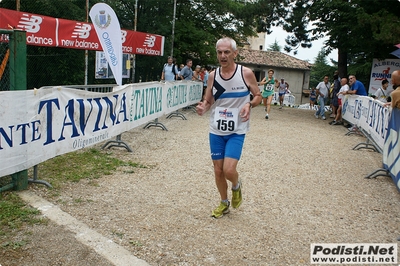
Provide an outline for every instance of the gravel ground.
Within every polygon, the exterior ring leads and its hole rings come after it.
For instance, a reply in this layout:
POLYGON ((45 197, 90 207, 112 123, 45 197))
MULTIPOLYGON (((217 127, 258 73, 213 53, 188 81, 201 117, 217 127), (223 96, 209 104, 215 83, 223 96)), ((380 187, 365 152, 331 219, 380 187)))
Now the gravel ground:
MULTIPOLYGON (((135 151, 131 153, 119 148, 111 148, 115 156, 143 164, 149 167, 136 169, 134 173, 128 173, 122 169, 112 175, 96 179, 96 186, 88 180, 70 184, 55 196, 43 186, 37 185, 30 186, 30 190, 45 198, 101 234, 124 247, 151 265, 310 265, 310 243, 396 243, 400 233, 400 196, 390 178, 365 179, 366 175, 382 166, 382 155, 368 150, 351 150, 355 145, 366 140, 358 135, 345 136, 347 129, 341 126, 330 126, 327 121, 314 118, 312 111, 273 106, 269 121, 264 119, 264 108, 260 106, 252 110, 251 129, 246 138, 241 161, 238 166, 239 175, 243 182, 243 205, 220 219, 210 218, 211 210, 219 204, 219 195, 214 183, 213 170, 208 148, 208 115, 200 117, 190 110, 183 111, 188 120, 178 118, 160 119, 169 131, 153 127, 148 129, 138 128, 122 134, 122 139, 135 151)), ((33 240, 24 247, 27 256, 19 259, 9 259, 7 265, 111 265, 99 256, 75 241, 71 233, 62 228, 58 228, 51 223, 31 230, 33 240)))

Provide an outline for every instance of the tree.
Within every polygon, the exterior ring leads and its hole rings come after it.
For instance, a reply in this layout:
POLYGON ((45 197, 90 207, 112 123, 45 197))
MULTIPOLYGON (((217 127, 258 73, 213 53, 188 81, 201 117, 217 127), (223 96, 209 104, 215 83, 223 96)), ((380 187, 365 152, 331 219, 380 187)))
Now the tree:
POLYGON ((331 79, 332 81, 334 72, 337 68, 333 66, 328 65, 326 58, 326 53, 325 49, 322 48, 315 59, 315 62, 311 68, 310 77, 310 85, 311 87, 315 87, 319 84, 318 83, 322 81, 324 76, 327 75, 330 77, 330 81, 331 79))
MULTIPOLYGON (((158 80, 164 63, 171 50, 172 42, 174 47, 174 55, 179 63, 184 63, 189 57, 195 65, 217 65, 215 46, 216 41, 220 38, 226 36, 235 39, 240 47, 245 44, 249 36, 255 36, 257 29, 268 29, 282 15, 281 0, 266 0, 255 2, 251 2, 240 0, 176 0, 175 36, 173 40, 171 35, 173 18, 174 0, 90 0, 90 7, 99 2, 105 2, 115 10, 122 28, 132 30, 136 24, 137 31, 157 34, 165 36, 165 44, 164 57, 139 55, 136 56, 136 82, 140 79, 144 81, 158 80), (137 10, 137 16, 135 19, 135 10, 137 10)), ((84 79, 84 51, 60 48, 51 49, 28 46, 28 71, 32 76, 28 81, 30 87, 37 87, 43 85, 52 85, 78 83, 82 84, 84 79), (49 74, 47 78, 38 76, 36 81, 30 81, 35 79, 34 75, 57 72, 57 76, 49 74), (32 69, 33 64, 37 66, 40 60, 41 69, 32 69), (45 84, 41 84, 44 80, 45 84)), ((51 0, 39 0, 35 1, 21 0, 21 11, 74 20, 86 21, 86 0, 71 0, 67 1, 51 0)), ((94 79, 94 52, 89 52, 89 84, 100 82, 94 79)), ((0 7, 15 9, 15 0, 4 0, 0 3, 0 7)))
POLYGON ((358 71, 365 72, 370 71, 371 63, 367 66, 364 62, 372 62, 373 58, 385 59, 390 56, 390 52, 394 50, 393 45, 400 43, 400 20, 397 18, 400 13, 400 3, 396 0, 388 0, 384 1, 374 0, 332 0, 320 1, 298 0, 290 0, 283 3, 287 13, 279 22, 289 34, 287 41, 286 51, 296 51, 300 46, 311 48, 311 42, 327 35, 329 38, 325 45, 326 55, 333 49, 338 49, 338 64, 339 76, 347 76, 348 72, 347 66, 349 63, 354 64, 360 63, 366 68, 358 71), (311 28, 307 29, 310 24, 311 28))
MULTIPOLYGON (((255 14, 261 14, 260 7, 257 3, 248 3, 244 1, 228 0, 177 0, 176 8, 175 35, 173 41, 171 37, 174 0, 139 0, 137 10, 137 31, 155 33, 165 36, 165 57, 136 56, 137 69, 136 81, 141 77, 143 81, 154 80, 160 75, 162 67, 166 60, 166 56, 170 55, 172 41, 174 49, 174 56, 178 63, 185 63, 186 59, 192 59, 194 65, 217 65, 215 46, 216 41, 220 38, 226 36, 231 37, 237 41, 238 45, 242 45, 247 41, 247 37, 256 35, 257 22, 255 14)), ((123 27, 132 29, 134 18, 134 0, 108 0, 107 2, 116 12, 123 27)), ((264 12, 271 13, 267 18, 270 22, 274 16, 273 8, 280 3, 275 0, 262 6, 264 12)))
POLYGON ((267 50, 270 51, 274 51, 281 52, 281 47, 278 43, 276 39, 275 42, 269 46, 267 50))

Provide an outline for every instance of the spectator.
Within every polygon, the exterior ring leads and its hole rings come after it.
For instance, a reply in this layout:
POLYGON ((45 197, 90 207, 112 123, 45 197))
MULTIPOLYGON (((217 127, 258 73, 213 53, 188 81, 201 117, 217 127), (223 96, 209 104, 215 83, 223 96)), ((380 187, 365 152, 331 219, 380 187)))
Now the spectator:
POLYGON ((390 90, 388 89, 389 83, 389 81, 385 79, 386 80, 382 80, 381 85, 383 85, 379 88, 377 90, 371 97, 384 103, 390 102, 390 94, 392 90, 390 90))
POLYGON ((177 79, 178 71, 178 70, 173 62, 173 58, 170 56, 168 56, 167 62, 166 65, 165 63, 162 71, 161 80, 164 81, 173 81, 177 79))
POLYGON ((366 90, 364 86, 360 81, 356 80, 356 78, 354 75, 350 75, 349 78, 350 90, 347 91, 346 94, 350 94, 363 96, 367 96, 367 94, 366 90))
POLYGON ((335 119, 329 124, 333 125, 343 125, 342 116, 341 117, 342 109, 342 100, 343 96, 349 89, 348 82, 347 78, 342 78, 341 81, 341 87, 338 93, 337 92, 338 103, 338 107, 335 119))
POLYGON ((316 95, 317 93, 319 106, 317 112, 315 113, 315 117, 318 119, 320 115, 323 120, 325 120, 326 119, 325 114, 325 103, 328 98, 329 91, 330 87, 329 77, 330 76, 326 75, 324 76, 324 80, 318 84, 316 88, 317 90, 316 95))
POLYGON ((262 92, 263 102, 263 103, 265 107, 266 114, 265 119, 268 119, 269 117, 270 108, 272 100, 274 94, 275 80, 273 76, 274 72, 274 70, 273 69, 269 69, 268 72, 268 80, 267 77, 262 78, 264 79, 260 82, 260 85, 264 85, 264 88, 262 92))
POLYGON ((209 75, 209 68, 204 68, 203 75, 204 76, 203 81, 203 92, 202 97, 203 95, 202 99, 204 97, 205 91, 207 87, 207 83, 209 75))
POLYGON ((314 86, 310 91, 309 97, 310 99, 310 109, 313 109, 314 106, 316 101, 316 90, 314 86))
POLYGON ((186 66, 184 66, 180 73, 181 79, 184 80, 192 80, 193 74, 193 72, 191 68, 193 63, 191 59, 187 59, 186 62, 186 66))
POLYGON ((195 81, 201 81, 202 83, 201 74, 201 68, 198 64, 195 68, 194 72, 193 70, 192 80, 195 81))
POLYGON ((391 82, 393 85, 393 91, 391 94, 391 104, 392 108, 396 108, 400 109, 400 70, 395 70, 391 75, 391 82))
POLYGON ((279 97, 279 101, 280 105, 279 109, 282 109, 283 105, 284 97, 286 93, 288 93, 289 88, 289 84, 283 79, 285 78, 281 78, 281 80, 278 84, 279 92, 278 91, 279 97))
POLYGON ((339 105, 338 102, 338 94, 341 88, 341 80, 339 80, 338 73, 339 72, 335 71, 333 83, 333 89, 331 95, 331 103, 332 113, 330 116, 330 118, 335 118, 337 114, 337 110, 339 105))

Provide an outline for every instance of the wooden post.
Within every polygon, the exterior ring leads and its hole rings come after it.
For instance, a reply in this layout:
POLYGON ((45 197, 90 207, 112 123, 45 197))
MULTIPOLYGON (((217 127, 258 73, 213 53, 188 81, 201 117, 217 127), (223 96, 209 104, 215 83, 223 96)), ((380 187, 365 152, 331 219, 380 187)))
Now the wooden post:
MULTIPOLYGON (((9 60, 10 66, 10 90, 27 90, 27 81, 26 76, 27 62, 26 57, 27 53, 26 42, 26 32, 24 31, 14 30, 12 34, 10 34, 10 43, 9 41, 10 55, 9 60)), ((13 189, 16 190, 25 190, 28 186, 28 175, 27 170, 23 170, 12 175, 13 189)))

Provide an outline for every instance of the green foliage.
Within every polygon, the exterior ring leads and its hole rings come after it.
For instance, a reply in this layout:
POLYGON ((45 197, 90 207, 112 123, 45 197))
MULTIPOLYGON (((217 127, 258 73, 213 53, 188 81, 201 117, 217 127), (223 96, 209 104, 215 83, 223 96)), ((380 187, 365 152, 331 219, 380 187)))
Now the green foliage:
POLYGON ((44 180, 49 180, 53 187, 58 188, 66 181, 78 182, 82 179, 95 179, 105 175, 109 175, 119 167, 127 167, 129 170, 135 168, 146 168, 146 166, 132 162, 126 162, 116 158, 110 153, 102 151, 93 148, 87 150, 68 153, 51 159, 44 162, 39 165, 40 178, 44 180))
POLYGON ((36 222, 35 216, 39 214, 39 211, 26 205, 17 195, 16 193, 2 193, 0 196, 0 227, 1 231, 5 231, 19 228, 25 223, 29 223, 36 222))
POLYGON ((18 249, 25 245, 27 242, 23 239, 17 241, 13 241, 13 237, 16 233, 19 230, 25 226, 29 225, 38 224, 46 224, 48 220, 39 216, 40 212, 36 209, 29 206, 19 198, 16 192, 4 192, 0 194, 0 249, 14 249, 12 250, 18 249))
POLYGON ((339 53, 338 63, 339 75, 343 76, 347 76, 347 65, 349 64, 348 57, 352 60, 359 59, 362 61, 352 61, 356 64, 363 64, 364 59, 371 64, 373 58, 391 58, 390 52, 395 50, 394 45, 400 43, 400 20, 397 18, 400 13, 400 2, 396 0, 386 0, 384 4, 378 0, 351 0, 353 1, 343 0, 311 1, 304 0, 293 0, 286 2, 287 15, 284 19, 283 26, 286 31, 291 34, 287 39, 286 52, 295 51, 300 47, 311 47, 311 42, 324 36, 328 36, 325 49, 326 55, 333 49, 338 49, 339 53), (311 28, 306 27, 311 24, 311 28))
MULTIPOLYGON (((115 10, 122 28, 133 30, 135 26, 137 31, 153 33, 165 36, 165 42, 164 57, 136 55, 135 81, 147 81, 158 80, 161 74, 162 68, 173 47, 173 56, 177 59, 177 63, 184 63, 188 58, 192 59, 194 65, 217 65, 215 44, 218 39, 225 36, 234 38, 239 45, 244 44, 248 36, 255 36, 256 30, 267 29, 272 25, 278 25, 284 16, 284 4, 289 0, 261 0, 254 3, 237 0, 176 0, 176 9, 174 35, 172 37, 172 25, 174 18, 174 0, 90 0, 90 7, 99 2, 104 2, 108 4, 115 10), (135 19, 135 9, 138 13, 135 19)), ((28 47, 28 88, 38 87, 50 85, 73 84, 83 84, 85 77, 85 56, 82 50, 59 48, 28 47)), ((79 21, 86 21, 86 0, 70 0, 66 1, 52 0, 39 0, 35 1, 21 1, 20 11, 79 21)), ((115 82, 111 80, 94 80, 94 70, 95 52, 89 52, 88 84, 115 82)), ((0 3, 0 7, 16 9, 15 0, 4 0, 0 3)))
POLYGON ((329 65, 328 64, 326 58, 326 54, 324 49, 321 49, 319 52, 311 69, 310 76, 310 87, 315 87, 319 84, 318 83, 322 81, 324 76, 327 75, 329 76, 330 80, 333 80, 333 76, 334 72, 337 68, 337 67, 329 65))
POLYGON ((278 43, 276 39, 275 38, 275 42, 270 45, 267 50, 270 51, 274 51, 281 52, 281 48, 282 49, 280 45, 278 43))

